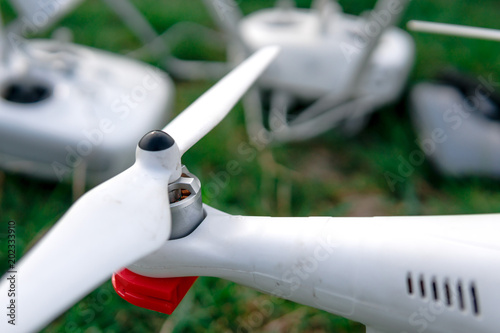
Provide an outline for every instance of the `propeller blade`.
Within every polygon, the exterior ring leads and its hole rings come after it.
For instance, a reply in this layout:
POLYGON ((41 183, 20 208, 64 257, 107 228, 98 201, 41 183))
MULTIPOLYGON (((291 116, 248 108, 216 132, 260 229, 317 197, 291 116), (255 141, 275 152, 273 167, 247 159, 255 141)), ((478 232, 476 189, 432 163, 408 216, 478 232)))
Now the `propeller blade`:
MULTIPOLYGON (((1 332, 33 332, 39 330, 99 285, 111 277, 112 273, 159 249, 169 239, 171 228, 171 218, 168 185, 172 178, 177 176, 177 162, 180 170, 180 155, 176 145, 170 137, 166 149, 156 142, 142 144, 147 135, 139 143, 136 155, 138 160, 132 167, 90 191, 79 199, 36 246, 29 251, 14 268, 18 281, 16 296, 16 304, 19 316, 15 326, 7 324, 7 320, 2 320, 0 326, 1 332)), ((7 297, 10 284, 4 275, 0 289, 0 303, 9 304, 7 297)))
MULTIPOLYGON (((220 122, 279 52, 276 47, 268 47, 258 52, 244 62, 198 99, 165 128, 172 136, 160 131, 149 132, 139 143, 136 156, 138 160, 132 167, 95 188, 80 198, 49 232, 15 267, 15 276, 22 281, 16 300, 22 318, 13 326, 4 321, 0 325, 0 331, 23 332, 37 331, 120 269, 133 263, 160 248, 169 239, 171 228, 171 217, 168 184, 181 176, 180 156, 220 122)), ((7 272, 0 284, 0 301, 9 303, 8 294, 10 283, 7 279, 11 273, 7 272)))
POLYGON ((474 38, 487 40, 500 41, 500 30, 487 28, 466 26, 461 25, 441 23, 435 22, 429 22, 416 20, 412 20, 407 23, 407 29, 418 32, 423 32, 470 38, 474 38))
POLYGON ((166 126, 163 130, 174 138, 182 155, 191 147, 217 125, 228 113, 267 67, 276 56, 279 50, 278 47, 266 47, 253 55, 241 64, 200 97, 166 126))

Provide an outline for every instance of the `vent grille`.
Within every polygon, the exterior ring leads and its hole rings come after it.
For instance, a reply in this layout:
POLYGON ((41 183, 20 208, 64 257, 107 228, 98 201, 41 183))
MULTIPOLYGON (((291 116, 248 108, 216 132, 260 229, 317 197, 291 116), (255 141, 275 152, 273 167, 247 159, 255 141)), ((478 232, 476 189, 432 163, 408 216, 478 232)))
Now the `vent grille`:
POLYGON ((479 315, 480 312, 479 305, 478 297, 476 289, 475 283, 471 283, 470 289, 473 306, 473 312, 477 315, 479 315))
POLYGON ((439 299, 438 289, 436 280, 434 277, 432 280, 433 299, 436 301, 440 300, 439 299))
POLYGON ((453 304, 452 299, 451 292, 448 279, 446 280, 444 284, 446 299, 446 303, 448 306, 452 306, 453 304))
POLYGON ((435 302, 441 302, 450 308, 455 306, 462 311, 470 310, 473 315, 480 316, 480 307, 478 290, 474 281, 464 284, 462 280, 457 279, 455 284, 451 282, 449 278, 441 279, 442 283, 439 283, 440 279, 435 276, 427 279, 423 274, 415 275, 408 271, 406 278, 406 286, 408 295, 413 296, 418 295, 420 298, 425 299, 429 297, 435 302))

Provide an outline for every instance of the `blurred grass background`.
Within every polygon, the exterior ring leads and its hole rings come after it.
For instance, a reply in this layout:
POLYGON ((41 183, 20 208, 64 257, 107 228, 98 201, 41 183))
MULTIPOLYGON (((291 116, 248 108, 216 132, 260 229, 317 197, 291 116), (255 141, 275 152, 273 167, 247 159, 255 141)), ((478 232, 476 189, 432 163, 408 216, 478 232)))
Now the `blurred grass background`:
MULTIPOLYGON (((438 175, 428 160, 392 191, 386 182, 384 171, 397 172, 399 155, 405 158, 416 148, 416 135, 410 123, 404 96, 401 102, 376 113, 365 130, 356 138, 345 138, 331 131, 315 139, 296 144, 288 144, 256 151, 256 158, 249 160, 249 156, 238 153, 238 145, 247 142, 242 109, 240 105, 211 133, 185 155, 182 162, 205 183, 210 182, 218 171, 224 170, 228 161, 237 160, 243 168, 243 172, 231 178, 227 187, 217 196, 205 193, 204 202, 232 214, 283 216, 305 216, 314 215, 345 216, 457 214, 500 212, 500 182, 480 178, 455 179, 438 175)), ((364 326, 327 313, 274 298, 229 282, 212 278, 199 278, 173 316, 168 316, 130 305, 114 293, 111 283, 107 282, 52 323, 43 332, 80 332, 89 333, 106 332, 364 332, 364 326), (271 310, 262 305, 272 302, 271 310)), ((70 186, 39 181, 16 175, 0 172, 0 215, 4 226, 9 219, 17 220, 18 259, 72 204, 70 186)), ((441 69, 451 65, 477 75, 492 75, 496 82, 500 77, 500 43, 442 36, 412 33, 416 41, 417 61, 408 85, 431 78, 441 69)), ((75 42, 119 53, 125 53, 141 45, 134 36, 104 4, 97 0, 87 0, 57 25, 71 28, 75 42)), ((481 2, 444 0, 412 1, 402 21, 415 19, 498 28, 499 1, 485 0, 481 2)), ((179 21, 191 21, 215 27, 200 0, 140 1, 134 2, 160 32, 179 21)), ((207 45, 193 36, 183 41, 174 49, 174 54, 182 58, 223 60, 224 56, 223 46, 207 45)), ((180 112, 213 83, 207 82, 177 82, 175 113, 180 112)), ((374 1, 339 1, 347 13, 356 14, 373 7, 374 1)), ((238 2, 245 13, 273 5, 274 1, 255 0, 238 2)), ((13 12, 5 0, 0 0, 3 16, 13 18, 13 12)), ((1 239, 0 258, 6 258, 6 247, 1 239)), ((300 7, 310 7, 310 0, 297 1, 300 7)), ((6 260, 1 259, 0 268, 5 271, 6 260)))

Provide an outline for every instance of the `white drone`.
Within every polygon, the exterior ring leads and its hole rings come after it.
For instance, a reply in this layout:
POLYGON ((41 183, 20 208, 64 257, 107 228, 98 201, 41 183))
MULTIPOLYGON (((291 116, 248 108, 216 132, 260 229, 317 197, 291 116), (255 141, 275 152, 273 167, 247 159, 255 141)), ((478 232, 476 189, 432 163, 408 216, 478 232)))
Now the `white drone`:
POLYGON ((500 297, 500 246, 497 239, 500 229, 500 214, 457 216, 346 218, 317 217, 303 218, 278 218, 233 216, 201 204, 200 183, 181 163, 181 156, 223 118, 276 55, 276 48, 266 48, 251 57, 190 106, 161 131, 150 132, 141 139, 136 150, 136 163, 126 171, 96 187, 78 200, 45 237, 5 274, 0 285, 1 305, 14 307, 15 326, 6 317, 0 323, 1 332, 33 332, 39 330, 117 271, 127 268, 114 276, 114 284, 120 294, 134 303, 148 303, 150 308, 168 307, 169 297, 180 298, 196 276, 203 275, 223 278, 300 303, 328 311, 365 324, 369 333, 392 332, 496 332, 500 324, 497 305, 500 297), (167 281, 174 277, 189 277, 186 283, 178 283, 179 289, 168 290, 167 281), (164 292, 150 292, 163 283, 164 292), (9 294, 14 289, 20 293, 9 294), (152 283, 140 286, 145 281, 152 283))
MULTIPOLYGON (((276 8, 260 10, 244 17, 234 0, 202 0, 228 39, 228 56, 230 64, 236 64, 253 52, 264 46, 279 45, 283 51, 259 80, 259 89, 254 89, 244 99, 247 129, 250 137, 255 143, 263 144, 273 141, 293 141, 302 140, 318 135, 334 127, 341 127, 345 132, 354 133, 362 128, 369 114, 378 108, 396 101, 403 89, 414 60, 414 46, 411 37, 404 31, 395 27, 408 4, 408 0, 379 0, 374 9, 361 16, 345 15, 338 4, 331 0, 315 0, 311 9, 294 8, 293 1, 279 1, 276 8)), ((172 35, 195 29, 209 38, 211 34, 192 23, 172 27, 160 36, 144 17, 130 2, 121 0, 104 0, 145 45, 140 51, 146 51, 160 59, 169 73, 184 79, 214 78, 221 75, 229 66, 216 62, 185 61, 173 57, 165 40, 168 34, 172 35)))
POLYGON ((195 79, 220 77, 229 67, 240 62, 251 53, 265 46, 278 45, 283 51, 259 80, 259 88, 251 91, 244 99, 247 130, 253 142, 259 144, 266 144, 272 141, 296 141, 314 137, 334 127, 340 127, 344 132, 352 134, 362 129, 370 113, 383 106, 396 101, 403 89, 414 61, 414 46, 411 37, 404 31, 395 27, 408 4, 408 0, 379 0, 374 9, 361 16, 355 16, 342 13, 340 6, 333 0, 315 0, 311 9, 293 8, 293 1, 279 1, 276 8, 260 10, 244 17, 234 0, 203 0, 228 40, 228 55, 230 65, 218 62, 188 61, 173 57, 165 40, 175 34, 184 34, 189 31, 204 35, 204 39, 213 39, 213 33, 193 23, 180 22, 160 35, 134 5, 125 0, 103 0, 118 15, 143 43, 144 47, 131 53, 137 55, 147 52, 159 59, 170 74, 183 79, 195 79))
POLYGON ((81 1, 76 0, 66 1, 29 1, 12 1, 19 14, 17 19, 0 32, 0 167, 5 170, 19 172, 52 180, 72 179, 81 183, 97 184, 117 174, 132 165, 134 158, 133 146, 146 130, 161 126, 169 118, 174 96, 173 82, 163 71, 140 62, 110 53, 58 40, 24 40, 23 35, 40 33, 81 1))
POLYGON ((395 102, 403 89, 414 61, 414 46, 412 38, 404 31, 395 27, 409 2, 405 0, 378 0, 374 9, 359 16, 345 14, 335 0, 315 0, 311 9, 294 8, 293 1, 279 1, 276 8, 259 10, 244 17, 233 0, 203 0, 211 10, 214 18, 229 37, 228 53, 231 60, 237 63, 242 54, 247 54, 267 45, 279 45, 283 51, 259 80, 259 91, 255 90, 245 98, 247 128, 250 138, 262 144, 271 141, 294 141, 307 139, 338 126, 348 133, 355 133, 363 127, 369 114, 383 106, 395 102))

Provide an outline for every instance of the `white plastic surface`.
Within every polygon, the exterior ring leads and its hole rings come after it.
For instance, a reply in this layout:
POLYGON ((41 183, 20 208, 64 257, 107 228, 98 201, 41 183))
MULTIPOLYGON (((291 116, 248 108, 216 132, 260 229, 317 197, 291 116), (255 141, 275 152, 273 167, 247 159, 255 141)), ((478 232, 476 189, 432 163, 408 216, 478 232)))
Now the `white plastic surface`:
POLYGON ((13 59, 32 64, 27 72, 20 71, 18 67, 0 64, 0 91, 4 91, 9 82, 20 80, 43 83, 53 88, 53 93, 49 98, 37 103, 25 104, 10 102, 0 96, 0 165, 2 169, 52 180, 70 179, 74 171, 85 163, 87 167, 87 179, 90 184, 98 184, 131 166, 134 161, 135 146, 142 136, 150 130, 162 128, 167 122, 174 100, 174 88, 171 79, 161 70, 125 57, 87 47, 47 40, 36 40, 26 42, 37 61, 33 63, 20 53, 13 54, 13 59))
POLYGON ((251 138, 266 137, 266 141, 301 141, 318 135, 332 128, 340 128, 348 135, 356 134, 363 128, 369 115, 376 110, 397 100, 402 92, 414 61, 414 44, 411 35, 393 25, 398 23, 409 1, 378 0, 374 9, 359 16, 344 14, 336 4, 323 2, 323 6, 314 6, 310 9, 294 8, 278 8, 261 10, 246 16, 240 21, 239 32, 246 49, 253 50, 271 44, 280 46, 283 50, 259 81, 259 88, 266 93, 263 98, 255 94, 246 98, 245 105, 248 132, 251 138), (273 117, 272 96, 281 92, 290 96, 290 103, 285 107, 278 108, 283 115, 279 120, 273 117), (269 119, 263 118, 270 113, 269 119))
MULTIPOLYGON (((317 14, 313 10, 295 9, 283 15, 277 8, 259 11, 249 15, 241 21, 240 30, 242 38, 251 51, 269 45, 279 45, 283 50, 274 62, 264 74, 260 81, 265 88, 282 89, 301 99, 312 100, 319 98, 329 93, 334 92, 341 96, 345 95, 351 81, 362 61, 364 53, 368 51, 361 41, 370 38, 363 34, 366 29, 366 19, 346 14, 335 16, 326 35, 321 33, 317 14), (282 15, 286 23, 278 24, 282 15)), ((360 86, 356 92, 348 92, 354 95, 362 95, 367 93, 378 97, 382 100, 391 100, 399 95, 413 63, 414 53, 413 41, 407 33, 397 28, 389 28, 383 34, 370 59, 360 86)))
POLYGON ((207 217, 193 233, 183 238, 168 242, 160 250, 128 267, 135 272, 152 277, 213 276, 230 280, 271 294, 314 307, 360 322, 370 327, 373 332, 417 332, 422 329, 430 333, 444 333, 497 332, 500 325, 498 309, 500 270, 500 245, 497 238, 500 233, 500 214, 482 215, 353 218, 312 217, 308 218, 277 218, 232 216, 206 206, 207 217), (478 313, 474 312, 470 285, 475 285, 478 313), (464 309, 460 308, 457 287, 459 281, 462 285, 464 309), (445 283, 450 287, 451 305, 446 302, 445 283), (434 299, 432 281, 436 281, 438 300, 434 299), (412 293, 408 291, 408 275, 412 278, 412 293), (420 278, 425 289, 425 297, 420 291, 420 278))

